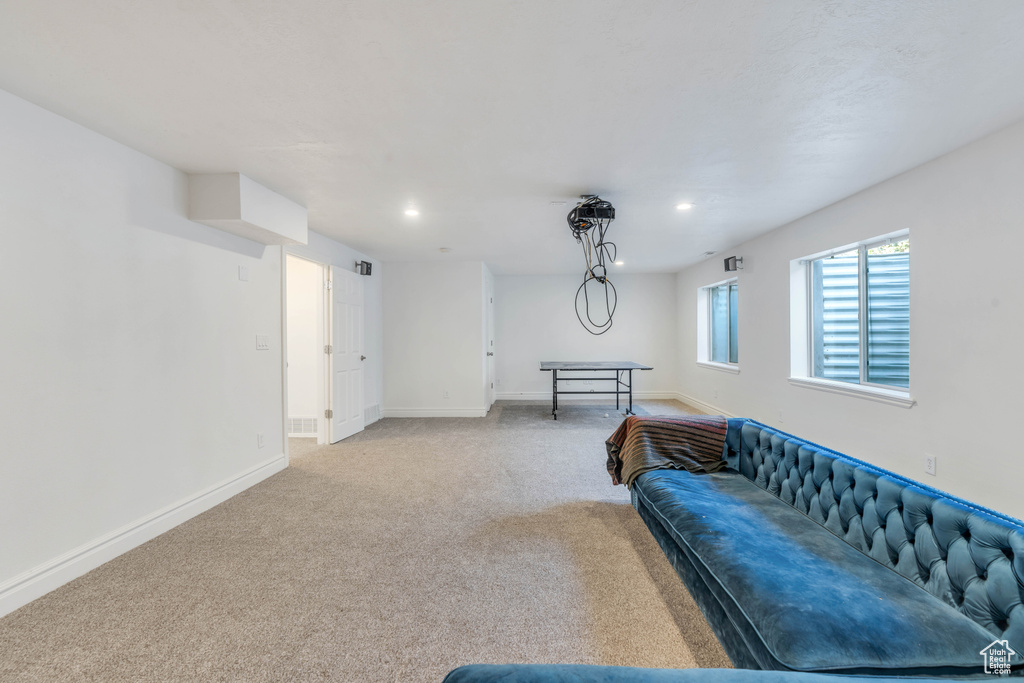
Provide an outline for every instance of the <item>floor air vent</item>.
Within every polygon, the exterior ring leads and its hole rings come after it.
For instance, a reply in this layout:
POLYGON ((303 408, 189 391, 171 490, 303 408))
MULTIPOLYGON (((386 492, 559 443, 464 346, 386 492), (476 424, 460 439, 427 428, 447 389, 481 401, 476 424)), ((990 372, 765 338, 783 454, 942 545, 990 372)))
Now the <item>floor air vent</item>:
POLYGON ((288 437, 317 436, 318 432, 317 417, 292 417, 288 419, 288 437))

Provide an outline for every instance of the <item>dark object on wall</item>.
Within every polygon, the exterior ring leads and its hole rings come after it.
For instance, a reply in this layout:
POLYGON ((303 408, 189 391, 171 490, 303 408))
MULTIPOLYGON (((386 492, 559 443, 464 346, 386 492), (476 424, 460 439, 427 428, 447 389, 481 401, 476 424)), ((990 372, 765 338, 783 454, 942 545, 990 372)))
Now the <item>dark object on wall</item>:
POLYGON ((370 276, 372 271, 372 263, 365 261, 356 261, 356 272, 361 275, 370 276))
POLYGON ((610 329, 614 312, 617 305, 617 292, 608 277, 607 268, 609 262, 615 263, 617 253, 616 245, 605 238, 608 227, 615 216, 615 210, 611 203, 593 195, 581 195, 581 201, 568 214, 567 221, 574 237, 583 246, 586 264, 583 281, 577 291, 575 301, 577 317, 585 329, 592 334, 599 335, 610 329), (605 309, 598 322, 594 321, 591 311, 591 303, 587 285, 596 282, 603 294, 605 309))
POLYGON ((732 256, 724 259, 724 266, 726 272, 732 272, 742 268, 743 258, 741 257, 732 256))

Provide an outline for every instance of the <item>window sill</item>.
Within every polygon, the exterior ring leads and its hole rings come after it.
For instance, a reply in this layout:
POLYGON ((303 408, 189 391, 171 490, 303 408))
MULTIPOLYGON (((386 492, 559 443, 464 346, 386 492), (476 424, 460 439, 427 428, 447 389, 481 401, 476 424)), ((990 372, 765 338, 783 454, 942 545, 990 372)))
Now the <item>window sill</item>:
POLYGON ((733 374, 739 374, 740 370, 738 365, 720 363, 705 361, 697 361, 698 366, 733 374))
POLYGON ((910 397, 909 392, 879 388, 808 377, 789 377, 789 383, 793 385, 832 393, 857 397, 906 408, 911 407, 917 402, 910 397))

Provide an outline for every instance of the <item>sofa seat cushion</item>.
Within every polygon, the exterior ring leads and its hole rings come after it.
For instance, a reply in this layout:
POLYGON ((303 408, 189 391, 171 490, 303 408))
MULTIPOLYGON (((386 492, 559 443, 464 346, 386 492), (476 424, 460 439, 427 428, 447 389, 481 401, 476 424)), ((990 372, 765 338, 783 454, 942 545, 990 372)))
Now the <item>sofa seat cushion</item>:
MULTIPOLYGON (((837 677, 829 674, 804 673, 734 669, 661 669, 613 666, 559 664, 476 664, 462 666, 448 673, 442 683, 906 683, 906 679, 850 676, 837 677)), ((950 683, 948 679, 915 679, 915 683, 950 683)))
POLYGON ((660 470, 643 474, 634 483, 634 500, 651 512, 684 555, 691 560, 711 593, 715 595, 745 639, 752 651, 768 652, 765 668, 875 675, 977 675, 983 667, 980 651, 995 640, 992 634, 909 580, 853 548, 813 520, 763 490, 734 470, 702 475, 679 470, 660 470))

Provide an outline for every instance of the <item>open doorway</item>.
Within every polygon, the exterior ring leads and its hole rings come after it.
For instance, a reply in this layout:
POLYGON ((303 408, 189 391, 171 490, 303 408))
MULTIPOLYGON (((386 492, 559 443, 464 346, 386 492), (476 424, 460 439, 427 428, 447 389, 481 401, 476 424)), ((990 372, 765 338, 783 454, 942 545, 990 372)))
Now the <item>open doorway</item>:
POLYGON ((326 305, 325 297, 326 265, 288 254, 285 263, 286 287, 287 381, 287 432, 289 438, 315 438, 317 444, 327 444, 329 425, 324 415, 328 405, 326 381, 327 372, 325 348, 327 344, 326 305))

